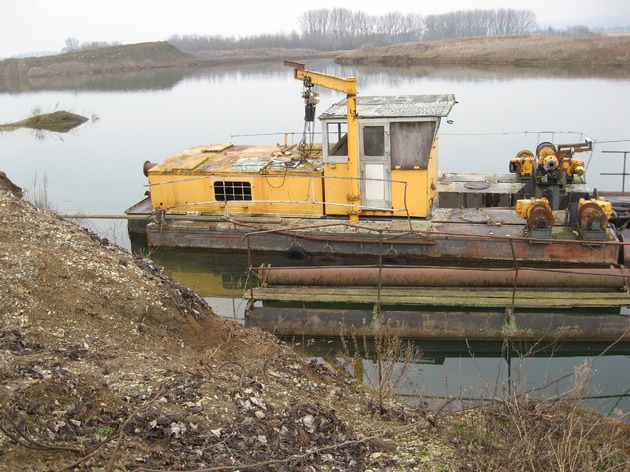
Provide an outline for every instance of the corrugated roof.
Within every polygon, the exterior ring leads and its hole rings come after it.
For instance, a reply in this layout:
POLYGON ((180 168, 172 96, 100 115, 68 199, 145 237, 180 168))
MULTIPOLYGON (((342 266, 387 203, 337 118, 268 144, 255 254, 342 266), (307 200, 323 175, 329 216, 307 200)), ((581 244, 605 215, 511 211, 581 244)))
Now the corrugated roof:
MULTIPOLYGON (((360 118, 420 117, 447 117, 455 103, 455 98, 453 94, 442 94, 440 95, 420 95, 398 96, 357 96, 357 113, 360 118)), ((347 113, 346 104, 346 98, 331 107, 320 115, 320 120, 345 118, 347 113)))

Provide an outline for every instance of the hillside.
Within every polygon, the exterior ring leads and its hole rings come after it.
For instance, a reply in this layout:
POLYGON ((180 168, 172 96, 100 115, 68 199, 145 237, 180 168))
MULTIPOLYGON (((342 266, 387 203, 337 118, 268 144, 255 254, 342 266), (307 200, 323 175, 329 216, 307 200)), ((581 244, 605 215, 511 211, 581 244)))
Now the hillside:
POLYGON ((630 70, 630 35, 585 37, 542 36, 504 37, 485 37, 399 44, 385 47, 365 46, 353 51, 343 52, 327 52, 291 49, 276 49, 225 51, 209 51, 190 54, 181 51, 167 42, 157 42, 125 45, 38 58, 8 59, 0 62, 0 78, 16 78, 47 77, 181 67, 206 67, 229 64, 240 64, 296 58, 312 58, 329 57, 341 64, 420 65, 458 64, 477 65, 508 65, 575 70, 604 68, 630 70))
POLYGON ((115 46, 104 48, 63 54, 52 56, 17 59, 8 59, 0 62, 0 77, 9 77, 13 78, 26 77, 36 77, 96 73, 120 71, 128 71, 161 67, 175 67, 186 63, 191 58, 166 42, 154 42, 129 45, 115 46))
POLYGON ((520 66, 553 67, 574 69, 583 68, 609 67, 630 69, 630 35, 581 37, 553 36, 493 36, 413 43, 383 47, 367 46, 338 55, 334 61, 343 64, 381 64, 404 65, 433 64, 502 64, 520 66))
POLYGON ((205 67, 222 64, 232 64, 258 62, 265 60, 277 60, 302 54, 312 57, 327 57, 333 54, 312 51, 276 49, 206 52, 188 54, 181 51, 167 42, 152 42, 124 45, 69 53, 52 56, 17 59, 8 59, 0 62, 0 78, 27 78, 122 72, 151 69, 182 67, 205 67))
POLYGON ((538 401, 522 395, 479 404, 476 408, 462 411, 456 398, 446 399, 437 410, 404 407, 353 380, 346 373, 298 355, 268 333, 217 317, 200 296, 167 277, 149 259, 133 256, 84 229, 19 199, 20 190, 2 173, 0 181, 0 455, 0 471, 81 470, 241 470, 274 471, 288 470, 401 471, 554 470, 558 467, 576 467, 580 470, 627 470, 630 465, 630 428, 625 424, 583 411, 576 402, 538 401))

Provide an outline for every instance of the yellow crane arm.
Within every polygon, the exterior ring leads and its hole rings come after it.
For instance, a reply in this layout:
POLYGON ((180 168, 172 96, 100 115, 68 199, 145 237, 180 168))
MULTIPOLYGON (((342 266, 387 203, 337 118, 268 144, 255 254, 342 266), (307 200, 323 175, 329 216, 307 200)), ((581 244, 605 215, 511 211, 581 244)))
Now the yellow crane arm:
POLYGON ((289 61, 284 61, 284 65, 295 68, 294 69, 295 78, 301 80, 308 78, 313 85, 318 85, 345 93, 348 95, 356 96, 356 85, 357 79, 353 77, 344 78, 305 69, 305 65, 300 63, 289 61))
POLYGON ((284 61, 284 65, 294 68, 294 72, 295 78, 311 84, 321 86, 341 92, 346 94, 347 108, 347 122, 348 130, 347 135, 348 141, 348 165, 352 184, 348 198, 354 205, 349 214, 351 224, 358 224, 359 210, 358 204, 360 204, 361 198, 359 184, 359 160, 358 131, 356 107, 356 97, 357 93, 356 88, 357 79, 354 77, 343 78, 315 71, 306 70, 304 64, 290 61, 284 61))

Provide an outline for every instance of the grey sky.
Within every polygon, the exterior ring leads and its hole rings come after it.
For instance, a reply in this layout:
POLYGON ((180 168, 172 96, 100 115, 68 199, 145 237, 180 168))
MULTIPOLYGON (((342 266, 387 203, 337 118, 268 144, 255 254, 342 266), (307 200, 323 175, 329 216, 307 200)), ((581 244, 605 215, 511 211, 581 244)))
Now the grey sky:
POLYGON ((531 10, 536 13, 539 24, 562 26, 585 23, 585 19, 602 19, 588 25, 598 24, 604 26, 630 24, 630 0, 482 0, 443 0, 439 2, 422 0, 383 0, 346 1, 324 0, 308 3, 284 0, 267 0, 263 2, 248 0, 21 0, 0 0, 0 58, 27 52, 44 51, 59 51, 64 47, 66 38, 73 37, 82 42, 102 41, 128 43, 163 40, 173 34, 187 34, 236 36, 299 30, 299 14, 308 10, 341 7, 374 15, 397 11, 402 13, 435 14, 458 10, 506 8, 531 10))

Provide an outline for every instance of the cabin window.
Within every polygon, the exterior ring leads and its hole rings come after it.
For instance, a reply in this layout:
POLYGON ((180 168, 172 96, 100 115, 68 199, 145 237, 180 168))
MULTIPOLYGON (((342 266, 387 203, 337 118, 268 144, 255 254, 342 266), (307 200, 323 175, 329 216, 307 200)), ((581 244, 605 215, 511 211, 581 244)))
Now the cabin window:
POLYGON ((251 184, 248 182, 226 181, 216 181, 214 184, 215 199, 218 201, 248 201, 252 200, 251 184))
POLYGON ((347 123, 336 122, 334 123, 327 123, 328 154, 330 156, 348 156, 347 129, 347 123))
POLYGON ((420 121, 418 122, 390 122, 390 129, 391 164, 393 168, 410 169, 418 168, 421 169, 427 169, 436 130, 437 121, 420 121))
POLYGON ((385 130, 384 126, 365 126, 363 129, 363 150, 365 156, 383 156, 385 149, 385 130))

